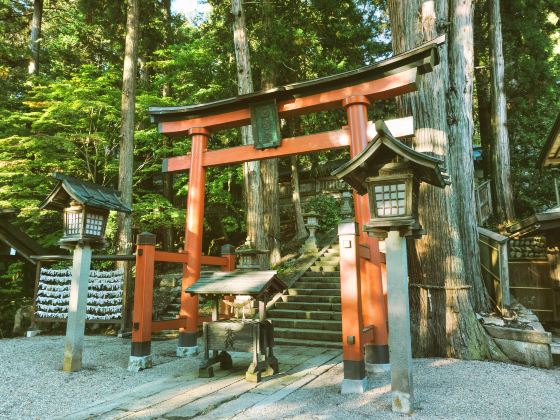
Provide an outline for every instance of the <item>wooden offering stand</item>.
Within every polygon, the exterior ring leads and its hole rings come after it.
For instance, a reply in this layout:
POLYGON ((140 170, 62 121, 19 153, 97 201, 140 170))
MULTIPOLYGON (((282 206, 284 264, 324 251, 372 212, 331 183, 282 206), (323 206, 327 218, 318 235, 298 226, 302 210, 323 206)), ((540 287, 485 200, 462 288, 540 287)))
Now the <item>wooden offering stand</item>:
POLYGON ((212 299, 212 321, 203 323, 204 359, 199 369, 199 377, 214 377, 213 364, 220 363, 220 369, 232 369, 232 359, 227 351, 251 352, 253 356, 251 364, 246 372, 246 380, 253 382, 260 382, 262 377, 278 373, 278 362, 273 353, 273 325, 266 317, 266 302, 273 296, 287 287, 277 276, 277 271, 256 271, 245 269, 239 269, 233 272, 216 272, 203 276, 196 282, 186 289, 186 293, 197 294, 212 299), (247 296, 259 302, 259 319, 238 319, 218 320, 220 302, 227 296, 241 296, 247 296))

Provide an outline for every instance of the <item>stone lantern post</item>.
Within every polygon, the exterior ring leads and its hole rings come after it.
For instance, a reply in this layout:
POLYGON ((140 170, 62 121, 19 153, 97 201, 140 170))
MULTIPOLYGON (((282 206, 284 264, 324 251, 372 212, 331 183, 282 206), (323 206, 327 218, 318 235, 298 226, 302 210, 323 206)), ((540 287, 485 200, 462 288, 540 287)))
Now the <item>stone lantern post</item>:
POLYGON ((442 160, 416 151, 393 137, 388 129, 382 121, 377 121, 376 126, 377 135, 363 151, 332 174, 347 181, 360 195, 368 194, 370 205, 370 221, 362 228, 370 235, 385 239, 386 253, 390 361, 391 365, 392 409, 396 412, 410 414, 413 410, 412 355, 411 346, 406 238, 417 238, 424 234, 418 220, 418 192, 420 182, 424 182, 443 188, 449 183, 448 178, 441 170, 442 160))
POLYGON ((73 260, 64 355, 63 370, 67 372, 78 371, 82 366, 83 339, 85 330, 88 288, 92 249, 99 249, 106 246, 105 233, 109 211, 114 210, 130 214, 131 210, 120 201, 117 191, 61 174, 55 174, 55 178, 60 180, 51 193, 41 205, 42 209, 63 210, 63 235, 59 242, 62 248, 73 250, 73 260))

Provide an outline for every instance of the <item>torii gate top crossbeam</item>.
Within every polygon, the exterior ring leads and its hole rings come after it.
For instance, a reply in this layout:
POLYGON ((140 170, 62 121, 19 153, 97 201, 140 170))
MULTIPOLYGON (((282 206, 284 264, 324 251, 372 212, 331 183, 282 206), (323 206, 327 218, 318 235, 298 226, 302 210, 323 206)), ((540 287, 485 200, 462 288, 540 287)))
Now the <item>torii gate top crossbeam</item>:
POLYGON ((251 117, 250 104, 273 100, 277 102, 279 115, 286 117, 329 109, 340 106, 340 100, 353 95, 364 95, 371 100, 387 98, 416 90, 416 76, 432 71, 439 62, 437 47, 445 42, 445 36, 436 39, 404 53, 362 68, 330 76, 283 86, 268 90, 197 105, 174 107, 150 107, 148 112, 154 122, 158 123, 159 132, 168 135, 185 135, 193 127, 203 127, 213 131, 250 124, 251 117))

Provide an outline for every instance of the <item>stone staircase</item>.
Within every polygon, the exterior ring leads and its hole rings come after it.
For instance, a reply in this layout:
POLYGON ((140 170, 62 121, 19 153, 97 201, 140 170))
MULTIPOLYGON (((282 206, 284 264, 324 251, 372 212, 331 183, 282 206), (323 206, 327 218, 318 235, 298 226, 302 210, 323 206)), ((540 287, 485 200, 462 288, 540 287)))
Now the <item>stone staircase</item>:
POLYGON ((267 318, 273 321, 275 336, 275 344, 335 348, 342 348, 342 337, 339 257, 339 244, 333 244, 303 275, 288 291, 286 295, 267 310, 267 318))

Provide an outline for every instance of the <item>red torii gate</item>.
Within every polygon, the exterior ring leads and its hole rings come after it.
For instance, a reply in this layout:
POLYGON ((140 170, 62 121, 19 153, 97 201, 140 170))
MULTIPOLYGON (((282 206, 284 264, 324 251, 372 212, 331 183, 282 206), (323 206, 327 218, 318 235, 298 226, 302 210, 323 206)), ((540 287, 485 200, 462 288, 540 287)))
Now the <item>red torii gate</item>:
MULTIPOLYGON (((431 71, 439 61, 437 47, 445 42, 445 37, 440 37, 415 49, 369 66, 337 75, 204 104, 180 107, 153 107, 148 110, 153 122, 157 122, 159 133, 174 136, 192 136, 192 150, 186 155, 163 160, 163 172, 190 171, 188 187, 185 245, 186 259, 182 282, 180 318, 187 319, 186 327, 180 330, 179 347, 197 349, 198 298, 185 293, 185 289, 199 279, 201 266, 206 168, 330 149, 349 147, 351 157, 362 151, 375 134, 375 128, 367 119, 367 110, 372 101, 389 98, 415 91, 418 76, 431 71), (206 150, 211 132, 251 124, 251 106, 267 101, 275 101, 279 117, 288 117, 341 107, 347 110, 348 126, 338 130, 284 139, 277 148, 256 149, 252 144, 218 150, 206 150)), ((381 270, 381 257, 377 240, 366 235, 360 235, 360 258, 356 264, 341 264, 341 293, 345 378, 363 377, 364 361, 381 365, 389 363, 386 316, 381 270)), ((370 220, 368 197, 354 194, 356 222, 361 226, 370 220)), ((411 118, 388 121, 388 126, 396 137, 413 135, 411 118)))

